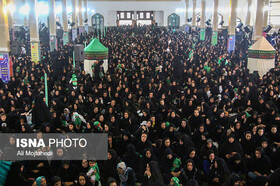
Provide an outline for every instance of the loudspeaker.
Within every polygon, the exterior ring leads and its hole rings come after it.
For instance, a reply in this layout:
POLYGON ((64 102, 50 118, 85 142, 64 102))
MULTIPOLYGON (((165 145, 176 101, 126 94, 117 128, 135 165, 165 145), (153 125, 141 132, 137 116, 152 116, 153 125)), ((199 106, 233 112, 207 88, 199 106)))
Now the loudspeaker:
POLYGON ((269 24, 263 31, 267 33, 269 32, 272 28, 269 24))
POLYGON ((72 27, 76 24, 73 22, 69 25, 72 27))
POLYGON ((250 33, 251 31, 249 27, 247 25, 246 27, 245 25, 244 30, 246 33, 250 33))
POLYGON ((74 45, 74 49, 75 61, 79 61, 80 62, 84 61, 84 45, 78 44, 76 45, 74 45))
POLYGON ((238 29, 242 28, 243 24, 241 21, 237 26, 236 28, 240 28, 238 29))
POLYGON ((11 49, 11 53, 14 55, 20 55, 21 53, 21 43, 20 42, 15 40, 16 41, 12 41, 11 49))
POLYGON ((57 34, 57 38, 62 38, 63 36, 63 30, 61 29, 57 29, 56 32, 57 34))

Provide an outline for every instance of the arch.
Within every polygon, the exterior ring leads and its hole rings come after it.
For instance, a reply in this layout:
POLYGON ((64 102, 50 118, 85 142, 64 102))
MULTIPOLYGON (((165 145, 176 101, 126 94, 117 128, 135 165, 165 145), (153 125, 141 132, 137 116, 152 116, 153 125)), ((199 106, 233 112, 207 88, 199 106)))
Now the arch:
POLYGON ((93 15, 92 18, 92 25, 94 29, 96 29, 103 30, 104 26, 104 19, 103 15, 102 15, 98 13, 97 13, 93 15))
POLYGON ((175 28, 177 28, 178 29, 180 25, 180 16, 174 13, 172 13, 172 14, 168 16, 168 27, 175 28))

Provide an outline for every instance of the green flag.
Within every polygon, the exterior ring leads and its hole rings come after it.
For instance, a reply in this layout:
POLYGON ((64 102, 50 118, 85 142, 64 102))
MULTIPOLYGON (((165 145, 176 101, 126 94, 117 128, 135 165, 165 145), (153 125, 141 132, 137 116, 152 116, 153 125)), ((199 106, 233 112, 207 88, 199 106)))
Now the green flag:
POLYGON ((45 79, 45 92, 46 104, 48 107, 48 91, 47 78, 47 73, 45 73, 44 76, 45 76, 44 81, 45 79))
POLYGON ((193 56, 193 51, 190 51, 189 55, 189 59, 191 59, 193 56))
POLYGON ((204 68, 208 74, 209 72, 210 74, 211 67, 210 67, 207 65, 205 65, 204 68))

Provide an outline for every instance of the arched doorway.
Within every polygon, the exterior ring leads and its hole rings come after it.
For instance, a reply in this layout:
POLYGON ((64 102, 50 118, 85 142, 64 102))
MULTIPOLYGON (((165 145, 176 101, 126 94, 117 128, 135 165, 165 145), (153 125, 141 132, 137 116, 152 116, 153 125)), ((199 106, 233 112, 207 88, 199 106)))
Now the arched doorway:
POLYGON ((168 16, 168 26, 172 28, 179 28, 180 24, 180 16, 174 13, 168 16))
POLYGON ((94 29, 103 30, 104 28, 104 17, 100 14, 98 13, 92 16, 92 25, 94 29))

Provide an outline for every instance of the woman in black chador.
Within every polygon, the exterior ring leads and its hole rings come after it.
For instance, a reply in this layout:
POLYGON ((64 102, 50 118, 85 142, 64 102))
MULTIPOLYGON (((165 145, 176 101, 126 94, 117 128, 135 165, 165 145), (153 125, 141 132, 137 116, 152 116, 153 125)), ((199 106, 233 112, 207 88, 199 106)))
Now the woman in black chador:
POLYGON ((35 99, 34 106, 32 110, 32 123, 35 124, 34 128, 39 128, 41 127, 43 123, 50 122, 51 120, 51 114, 49 109, 46 104, 43 100, 42 94, 35 97, 35 99))

